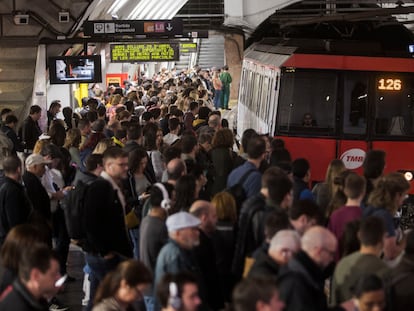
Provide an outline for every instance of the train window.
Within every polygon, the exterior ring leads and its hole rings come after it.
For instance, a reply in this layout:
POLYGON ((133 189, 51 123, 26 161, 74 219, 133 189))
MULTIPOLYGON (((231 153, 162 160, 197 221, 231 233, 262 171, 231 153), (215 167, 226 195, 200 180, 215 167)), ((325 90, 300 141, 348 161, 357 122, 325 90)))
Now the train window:
POLYGON ((376 76, 375 99, 375 113, 374 134, 381 136, 395 136, 414 135, 414 104, 413 100, 414 92, 414 80, 403 74, 391 74, 383 73, 376 76))
POLYGON ((344 134, 365 134, 367 130, 368 93, 368 81, 366 73, 359 73, 349 72, 344 75, 344 88, 343 100, 344 106, 343 117, 344 115, 343 124, 343 130, 344 134))
POLYGON ((334 134, 335 130, 335 126, 337 83, 338 78, 336 72, 306 71, 301 71, 293 69, 289 69, 284 71, 281 77, 279 102, 277 119, 278 129, 281 132, 317 134, 319 136, 330 136, 334 134), (312 116, 313 120, 310 127, 303 123, 304 116, 309 114, 312 116))

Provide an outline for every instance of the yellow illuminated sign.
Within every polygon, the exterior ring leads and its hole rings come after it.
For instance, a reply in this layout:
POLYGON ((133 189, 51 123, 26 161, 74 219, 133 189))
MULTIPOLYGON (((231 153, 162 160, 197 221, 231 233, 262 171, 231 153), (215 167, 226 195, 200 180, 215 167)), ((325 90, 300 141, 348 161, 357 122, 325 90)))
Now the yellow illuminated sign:
POLYGON ((178 43, 136 43, 134 44, 114 44, 110 45, 111 57, 111 62, 153 62, 170 61, 174 61, 179 60, 179 50, 178 43))
POLYGON ((191 42, 187 42, 185 43, 180 43, 180 52, 181 54, 188 53, 192 53, 197 52, 197 43, 191 42))
POLYGON ((400 91, 402 88, 402 83, 401 79, 383 78, 382 78, 378 80, 378 84, 377 86, 378 90, 385 91, 400 91))

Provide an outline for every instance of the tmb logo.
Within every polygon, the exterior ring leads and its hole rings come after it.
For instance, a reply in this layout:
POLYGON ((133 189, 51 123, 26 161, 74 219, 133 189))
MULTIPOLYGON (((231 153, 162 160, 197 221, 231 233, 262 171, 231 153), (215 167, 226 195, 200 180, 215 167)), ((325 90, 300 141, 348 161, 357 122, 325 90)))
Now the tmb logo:
POLYGON ((366 154, 364 150, 356 148, 345 151, 340 158, 343 162, 344 163, 346 168, 349 169, 356 169, 362 166, 364 159, 366 154))

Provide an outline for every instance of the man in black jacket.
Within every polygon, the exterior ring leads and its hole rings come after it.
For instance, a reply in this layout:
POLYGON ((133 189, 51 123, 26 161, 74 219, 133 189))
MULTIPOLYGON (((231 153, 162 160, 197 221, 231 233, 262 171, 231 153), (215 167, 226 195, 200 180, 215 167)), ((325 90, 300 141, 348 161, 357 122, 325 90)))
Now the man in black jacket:
POLYGON ((295 230, 281 230, 271 239, 269 248, 267 253, 261 253, 255 261, 249 272, 248 277, 258 277, 271 278, 276 281, 279 273, 280 267, 286 265, 295 253, 296 254, 300 249, 300 236, 295 230))
POLYGON ((30 248, 25 250, 19 263, 19 276, 13 283, 11 291, 7 293, 0 303, 0 310, 5 311, 12 311, 16 310, 23 311, 45 311, 49 310, 47 301, 56 295, 59 289, 56 283, 60 277, 59 268, 59 262, 49 247, 43 244, 36 244, 30 248))
POLYGON ((2 245, 7 234, 15 225, 26 223, 28 220, 32 207, 21 181, 22 177, 21 168, 21 160, 16 156, 6 157, 3 163, 3 168, 5 175, 5 180, 0 189, 0 245, 2 245))
POLYGON ((237 237, 234 260, 232 266, 233 273, 240 278, 243 271, 245 257, 251 257, 253 252, 265 241, 264 231, 265 223, 268 215, 274 211, 280 211, 283 213, 292 205, 292 183, 288 176, 280 169, 276 167, 272 167, 265 171, 262 177, 262 186, 260 192, 245 201, 241 210, 238 225, 239 231, 237 237))
POLYGON ((212 236, 216 229, 217 217, 215 206, 208 201, 198 200, 191 205, 190 212, 192 214, 200 220, 200 224, 199 228, 200 232, 200 244, 194 248, 194 253, 199 266, 202 277, 202 282, 200 290, 200 296, 204 302, 213 310, 219 310, 223 308, 224 304, 224 300, 221 289, 222 280, 219 280, 218 272, 216 264, 216 256, 212 236))
POLYGON ((89 277, 91 282, 90 303, 87 310, 91 309, 94 296, 99 283, 105 276, 105 275, 116 267, 118 263, 126 257, 132 257, 132 250, 125 225, 125 212, 126 202, 122 187, 122 179, 127 178, 128 164, 128 155, 120 147, 110 147, 103 153, 103 162, 104 170, 99 178, 89 185, 84 201, 86 221, 86 248, 87 252, 86 257, 86 261, 91 268, 91 272, 89 277))
POLYGON ((29 116, 25 119, 21 128, 20 127, 19 136, 22 141, 25 150, 24 152, 28 154, 32 154, 34 146, 39 137, 42 133, 38 123, 41 117, 41 107, 37 105, 30 106, 29 116))
POLYGON ((354 310, 352 301, 348 301, 341 307, 328 308, 327 303, 327 298, 325 292, 325 279, 329 277, 332 273, 334 260, 337 246, 337 241, 334 235, 328 230, 319 226, 314 226, 306 231, 301 240, 302 244, 302 250, 285 266, 281 269, 278 280, 281 299, 284 301, 286 306, 285 311, 297 311, 301 310, 312 311, 337 310, 354 310))
POLYGON ((23 175, 23 181, 29 198, 33 207, 33 211, 31 217, 31 223, 37 226, 44 236, 49 242, 51 246, 52 243, 51 210, 49 195, 41 182, 41 178, 45 173, 45 165, 51 163, 51 161, 44 159, 40 154, 32 154, 26 158, 25 164, 26 166, 26 171, 23 175))

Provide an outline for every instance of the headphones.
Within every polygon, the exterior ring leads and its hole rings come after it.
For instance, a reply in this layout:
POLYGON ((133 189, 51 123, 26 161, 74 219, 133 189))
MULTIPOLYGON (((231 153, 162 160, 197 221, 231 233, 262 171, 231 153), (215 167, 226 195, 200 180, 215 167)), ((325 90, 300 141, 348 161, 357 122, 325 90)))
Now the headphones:
POLYGON ((170 282, 169 285, 169 298, 168 303, 173 309, 178 310, 181 308, 181 299, 178 294, 178 288, 176 283, 174 282, 170 282))
POLYGON ((154 186, 158 188, 162 193, 163 197, 163 199, 161 203, 161 208, 165 209, 167 212, 171 207, 171 201, 169 197, 168 192, 164 185, 161 183, 155 183, 154 186))

